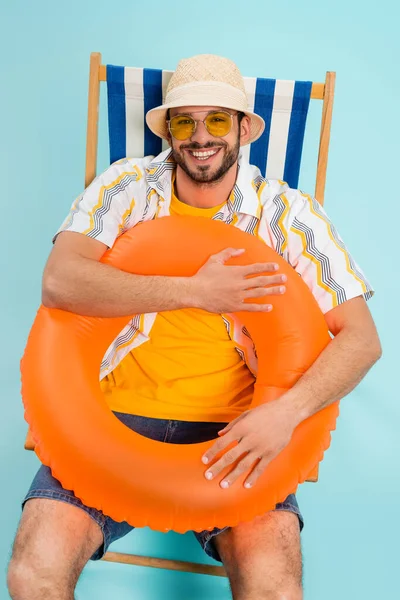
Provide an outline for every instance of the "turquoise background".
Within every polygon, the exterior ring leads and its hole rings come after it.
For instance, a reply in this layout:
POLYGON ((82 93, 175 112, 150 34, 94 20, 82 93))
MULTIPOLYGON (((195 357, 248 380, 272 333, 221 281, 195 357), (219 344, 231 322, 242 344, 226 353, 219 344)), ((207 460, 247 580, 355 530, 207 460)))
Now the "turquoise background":
MULTIPOLYGON (((342 402, 341 415, 330 449, 322 465, 319 484, 303 484, 297 494, 307 524, 302 535, 304 555, 306 600, 375 600, 386 596, 396 598, 399 526, 398 424, 400 415, 397 389, 398 359, 396 355, 398 334, 397 301, 399 294, 397 258, 399 203, 395 180, 398 169, 400 131, 398 115, 399 81, 398 13, 394 1, 296 1, 292 0, 232 2, 203 0, 200 4, 163 1, 119 3, 77 0, 66 1, 2 2, 0 52, 2 90, 0 95, 2 243, 0 309, 2 406, 1 433, 1 571, 5 571, 20 513, 19 505, 39 464, 34 454, 22 450, 26 431, 19 389, 19 360, 40 299, 41 273, 51 247, 51 238, 83 185, 87 105, 87 82, 90 51, 101 51, 104 63, 174 69, 179 58, 201 53, 217 53, 235 60, 245 75, 324 81, 326 69, 338 71, 325 206, 341 234, 378 291, 370 306, 381 335, 385 356, 353 393, 342 402)), ((230 598, 226 579, 105 563, 90 563, 81 576, 77 590, 77 598, 105 600, 111 597, 172 600, 230 598)), ((114 545, 113 550, 202 562, 208 560, 191 535, 161 534, 146 529, 136 531, 114 545)), ((322 102, 311 108, 300 187, 313 194, 319 120, 322 102)), ((101 106, 99 169, 107 167, 106 114, 103 92, 101 106)), ((0 584, 0 600, 8 598, 3 575, 0 584)))

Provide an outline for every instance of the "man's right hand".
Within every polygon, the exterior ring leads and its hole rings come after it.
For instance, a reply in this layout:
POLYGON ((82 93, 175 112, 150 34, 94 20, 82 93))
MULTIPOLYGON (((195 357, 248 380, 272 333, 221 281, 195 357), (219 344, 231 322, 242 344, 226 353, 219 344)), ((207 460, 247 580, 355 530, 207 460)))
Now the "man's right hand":
POLYGON ((228 313, 242 311, 260 311, 267 312, 273 309, 267 299, 272 295, 282 295, 286 289, 283 284, 287 279, 285 275, 275 273, 279 267, 277 263, 256 263, 245 266, 229 266, 224 263, 232 257, 243 254, 244 250, 228 248, 212 256, 207 261, 190 280, 191 305, 214 313, 228 313), (265 303, 253 303, 247 302, 248 299, 265 297, 265 303), (274 273, 273 275, 264 275, 269 272, 274 273))

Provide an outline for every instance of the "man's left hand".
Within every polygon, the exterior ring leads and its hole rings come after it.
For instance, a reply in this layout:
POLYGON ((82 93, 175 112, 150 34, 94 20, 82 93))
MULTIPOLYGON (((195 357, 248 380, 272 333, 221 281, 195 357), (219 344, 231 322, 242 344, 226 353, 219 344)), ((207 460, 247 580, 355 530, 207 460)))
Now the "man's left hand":
POLYGON ((230 487, 243 472, 251 471, 244 484, 246 488, 252 487, 270 462, 288 445, 299 422, 295 412, 282 402, 283 396, 280 399, 263 404, 246 411, 217 433, 221 436, 214 444, 202 457, 202 461, 206 464, 210 464, 219 453, 236 441, 238 444, 222 455, 220 459, 207 470, 204 476, 208 479, 213 479, 228 466, 242 457, 233 470, 224 477, 220 484, 222 488, 230 487))

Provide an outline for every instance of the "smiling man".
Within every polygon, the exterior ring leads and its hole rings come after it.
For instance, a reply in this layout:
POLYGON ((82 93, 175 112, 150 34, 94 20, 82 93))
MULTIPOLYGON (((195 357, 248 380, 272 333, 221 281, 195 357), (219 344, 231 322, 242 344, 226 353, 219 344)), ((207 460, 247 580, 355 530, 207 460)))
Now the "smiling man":
MULTIPOLYGON (((317 201, 279 181, 267 180, 241 156, 240 147, 258 139, 265 127, 262 118, 249 110, 243 80, 235 64, 222 57, 203 55, 181 61, 169 83, 165 103, 146 114, 151 131, 169 141, 170 149, 156 157, 126 158, 112 165, 78 197, 58 234, 43 275, 43 304, 87 315, 108 317, 137 314, 109 347, 101 366, 101 385, 110 408, 125 425, 151 438, 178 444, 218 439, 203 458, 205 478, 219 477, 221 488, 239 484, 236 479, 245 472, 245 486, 252 487, 269 462, 288 444, 295 428, 304 419, 352 391, 381 354, 380 344, 366 301, 373 291, 317 201), (234 314, 240 310, 271 311, 270 296, 285 293, 285 278, 274 263, 229 267, 225 261, 243 251, 231 247, 210 258, 192 278, 131 275, 99 262, 104 253, 124 231, 143 221, 173 214, 218 219, 255 235, 282 254, 305 281, 318 302, 334 339, 298 383, 278 400, 249 410, 258 365, 251 340, 234 314), (236 449, 213 463, 215 455, 236 440, 236 449), (222 479, 220 472, 241 457, 236 467, 222 479), (263 299, 262 304, 247 302, 252 298, 263 299)), ((133 529, 128 523, 119 523, 82 502, 53 478, 48 468, 41 466, 26 497, 8 574, 9 589, 12 599, 72 600, 77 579, 88 559, 100 559, 111 543, 133 529)), ((195 533, 205 552, 225 565, 235 600, 302 599, 302 564, 300 534, 304 522, 293 493, 268 513, 232 528, 195 533)))
MULTIPOLYGON (((170 117, 167 121, 171 136, 174 140, 172 147, 172 156, 179 169, 183 171, 191 182, 209 184, 225 179, 227 174, 231 169, 235 179, 241 139, 238 130, 242 119, 245 115, 241 112, 220 109, 216 107, 203 107, 201 111, 196 107, 184 107, 170 110, 170 117), (209 140, 204 144, 195 140, 198 123, 203 123, 206 132, 219 139, 217 141, 209 140), (235 119, 238 127, 232 127, 235 119)), ((200 130, 197 134, 202 139, 200 130)), ((180 173, 180 179, 184 174, 180 173)))

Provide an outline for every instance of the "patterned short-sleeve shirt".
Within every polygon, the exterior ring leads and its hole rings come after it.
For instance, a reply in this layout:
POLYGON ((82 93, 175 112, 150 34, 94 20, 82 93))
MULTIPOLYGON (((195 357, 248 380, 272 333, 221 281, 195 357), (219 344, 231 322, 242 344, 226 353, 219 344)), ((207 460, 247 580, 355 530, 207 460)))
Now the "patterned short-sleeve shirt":
MULTIPOLYGON (((258 237, 275 250, 298 272, 310 289, 324 314, 345 301, 361 295, 368 300, 374 292, 364 274, 347 249, 334 226, 319 203, 313 198, 297 189, 291 189, 284 181, 264 179, 258 168, 250 164, 240 155, 237 180, 228 200, 213 218, 232 225, 258 237)), ((169 215, 173 173, 176 167, 171 155, 171 150, 167 150, 156 157, 147 157, 140 159, 126 158, 116 162, 94 180, 73 204, 69 214, 57 233, 64 231, 80 232, 112 247, 118 237, 140 222, 169 215)), ((132 349, 149 340, 151 332, 157 313, 145 313, 134 317, 120 333, 107 350, 101 365, 100 380, 109 374, 132 349)), ((242 358, 253 373, 257 374, 257 360, 251 338, 235 314, 223 314, 223 318, 229 334, 242 358)))

